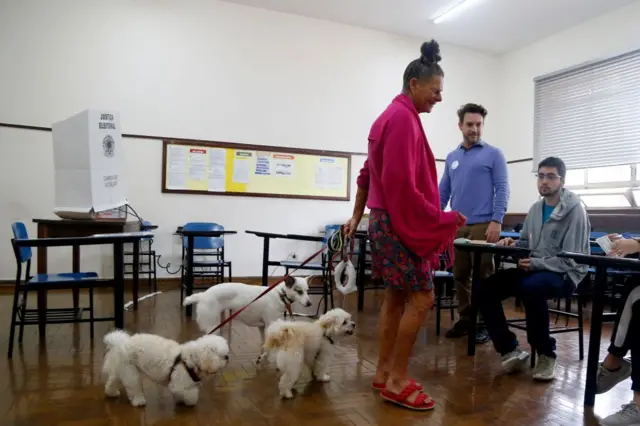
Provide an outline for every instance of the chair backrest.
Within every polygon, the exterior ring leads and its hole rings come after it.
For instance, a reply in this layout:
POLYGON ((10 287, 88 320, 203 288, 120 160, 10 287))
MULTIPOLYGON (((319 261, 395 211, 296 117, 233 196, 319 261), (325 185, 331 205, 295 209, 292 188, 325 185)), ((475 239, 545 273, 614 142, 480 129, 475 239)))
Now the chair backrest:
MULTIPOLYGON (((19 240, 28 239, 28 234, 24 223, 20 222, 16 222, 12 224, 12 228, 14 239, 19 240)), ((31 259, 32 255, 31 247, 20 247, 19 252, 20 262, 24 263, 31 259)))
MULTIPOLYGON (((219 237, 194 237, 194 250, 203 250, 222 249, 224 246, 224 236, 219 237)), ((220 231, 224 230, 224 227, 216 223, 200 222, 190 222, 183 225, 183 230, 192 231, 220 231)), ((183 236, 183 246, 186 247, 187 243, 187 238, 183 236)))

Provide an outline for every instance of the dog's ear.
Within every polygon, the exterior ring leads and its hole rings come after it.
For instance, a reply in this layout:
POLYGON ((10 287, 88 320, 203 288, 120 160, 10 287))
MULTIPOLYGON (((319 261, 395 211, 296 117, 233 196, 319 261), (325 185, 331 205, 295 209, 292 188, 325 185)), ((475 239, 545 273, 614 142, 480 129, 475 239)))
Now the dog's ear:
POLYGON ((332 316, 324 316, 319 319, 319 323, 321 327, 325 330, 326 330, 333 326, 336 321, 336 318, 332 316))
POLYGON ((284 283, 287 288, 291 288, 294 284, 295 283, 295 279, 291 276, 287 276, 285 279, 284 283))

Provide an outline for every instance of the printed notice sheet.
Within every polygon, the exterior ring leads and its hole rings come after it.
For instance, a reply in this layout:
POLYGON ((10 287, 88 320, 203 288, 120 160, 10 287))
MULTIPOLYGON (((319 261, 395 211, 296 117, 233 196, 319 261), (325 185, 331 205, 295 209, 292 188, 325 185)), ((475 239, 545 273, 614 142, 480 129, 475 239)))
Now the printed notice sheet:
POLYGON ((271 174, 271 158, 269 153, 262 152, 258 152, 256 162, 255 175, 270 176, 271 174))
POLYGON ((293 155, 275 154, 273 156, 273 161, 274 175, 280 177, 294 177, 294 162, 295 158, 293 155))
POLYGON ((335 164, 335 160, 330 158, 322 158, 317 166, 315 174, 315 186, 319 188, 340 188, 344 183, 344 169, 342 166, 335 164))
POLYGON ((189 180, 194 181, 203 181, 207 179, 207 150, 203 148, 191 148, 189 151, 189 180))
POLYGON ((234 161, 233 180, 234 183, 239 183, 248 184, 250 179, 251 161, 252 153, 244 151, 237 151, 234 161))
POLYGON ((170 145, 168 150, 167 159, 168 166, 167 175, 167 183, 166 185, 168 189, 172 189, 181 190, 186 189, 186 183, 187 179, 186 170, 188 148, 180 145, 170 145))
POLYGON ((226 150, 222 148, 208 148, 209 158, 209 166, 208 187, 208 191, 213 192, 224 192, 226 189, 226 150))

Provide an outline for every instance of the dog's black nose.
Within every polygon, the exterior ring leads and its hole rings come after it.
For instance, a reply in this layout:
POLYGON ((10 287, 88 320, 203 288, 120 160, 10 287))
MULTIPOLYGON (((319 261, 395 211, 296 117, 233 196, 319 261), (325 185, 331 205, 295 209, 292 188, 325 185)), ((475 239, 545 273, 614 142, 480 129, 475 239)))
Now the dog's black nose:
POLYGON ((229 355, 226 355, 222 358, 226 361, 230 360, 229 359, 229 355))
POLYGON ((305 306, 307 307, 311 307, 312 306, 312 302, 310 301, 308 302, 307 302, 305 306))

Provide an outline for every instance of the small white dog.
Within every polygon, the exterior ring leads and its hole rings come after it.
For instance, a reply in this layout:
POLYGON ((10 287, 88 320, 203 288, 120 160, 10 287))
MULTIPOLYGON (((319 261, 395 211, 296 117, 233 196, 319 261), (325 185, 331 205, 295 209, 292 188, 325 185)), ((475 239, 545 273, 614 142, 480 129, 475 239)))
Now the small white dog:
POLYGON ((214 374, 228 363, 229 355, 228 343, 222 336, 207 335, 183 344, 156 335, 142 333, 131 335, 121 330, 115 330, 105 336, 106 353, 103 365, 103 376, 106 381, 105 394, 110 397, 118 397, 120 393, 119 388, 123 386, 130 401, 133 406, 142 406, 146 404, 142 384, 142 373, 157 383, 167 386, 177 401, 192 406, 198 402, 200 381, 214 374))
MULTIPOLYGON (((205 291, 186 297, 183 301, 184 306, 196 304, 196 322, 202 332, 209 332, 221 323, 222 312, 229 310, 237 311, 247 305, 266 289, 262 286, 250 285, 239 283, 222 283, 211 287, 205 291)), ((296 277, 287 277, 284 282, 277 285, 274 289, 258 300, 235 318, 247 326, 259 328, 262 346, 265 340, 265 328, 274 321, 281 318, 287 307, 297 302, 306 307, 313 305, 308 294, 308 282, 311 277, 306 278, 296 277)), ((264 350, 259 356, 256 363, 260 364, 265 356, 264 350)), ((219 329, 216 334, 220 333, 219 329)))
POLYGON ((278 369, 281 373, 279 384, 280 395, 285 398, 293 398, 292 389, 300 377, 303 365, 307 366, 311 371, 314 378, 322 383, 330 380, 327 369, 330 362, 335 338, 345 335, 354 334, 355 324, 351 319, 351 314, 339 308, 329 311, 314 322, 295 322, 280 320, 273 322, 267 329, 267 335, 264 347, 269 354, 275 352, 276 364, 278 369))

